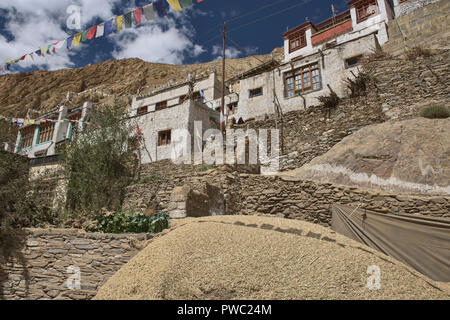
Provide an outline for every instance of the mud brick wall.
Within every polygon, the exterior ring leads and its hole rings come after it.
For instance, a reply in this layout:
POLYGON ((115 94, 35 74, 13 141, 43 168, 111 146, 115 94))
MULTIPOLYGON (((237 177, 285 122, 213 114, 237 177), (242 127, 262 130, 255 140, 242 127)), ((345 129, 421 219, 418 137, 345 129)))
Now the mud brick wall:
POLYGON ((87 233, 72 229, 27 229, 23 235, 24 239, 17 239, 25 244, 5 265, 1 266, 0 279, 0 299, 22 300, 51 299, 74 300, 86 300, 93 297, 101 285, 137 253, 142 242, 151 236, 144 234, 135 235, 135 234, 122 235, 91 233, 87 233), (67 284, 69 277, 74 276, 74 272, 77 267, 80 271, 80 289, 71 290, 67 284), (67 269, 73 265, 75 269, 67 269))

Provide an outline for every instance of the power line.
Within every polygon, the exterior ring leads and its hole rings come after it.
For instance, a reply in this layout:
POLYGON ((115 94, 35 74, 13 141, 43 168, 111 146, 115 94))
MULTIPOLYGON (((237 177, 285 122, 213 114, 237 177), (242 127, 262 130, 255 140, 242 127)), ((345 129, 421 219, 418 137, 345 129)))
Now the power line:
MULTIPOLYGON (((228 36, 227 39, 231 41, 231 42, 248 56, 250 56, 250 55, 247 51, 234 41, 228 36)), ((253 57, 259 61, 260 62, 264 64, 265 62, 261 60, 254 55, 253 57)))
POLYGON ((254 20, 246 24, 240 26, 228 31, 229 32, 230 32, 242 29, 243 28, 250 25, 264 20, 274 16, 291 9, 308 3, 312 0, 305 0, 300 3, 289 7, 282 10, 276 12, 270 15, 265 16, 261 18, 254 20))

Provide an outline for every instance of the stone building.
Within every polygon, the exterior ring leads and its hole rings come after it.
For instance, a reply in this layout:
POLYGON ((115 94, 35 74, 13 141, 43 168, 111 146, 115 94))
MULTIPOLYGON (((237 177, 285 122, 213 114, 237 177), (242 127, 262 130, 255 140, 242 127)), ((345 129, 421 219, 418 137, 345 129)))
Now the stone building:
POLYGON ((237 88, 236 93, 228 95, 227 102, 232 105, 226 108, 228 118, 236 122, 241 122, 279 112, 286 112, 303 109, 318 103, 317 97, 329 94, 331 90, 341 96, 346 94, 346 85, 344 81, 358 73, 358 64, 363 55, 372 52, 388 41, 387 23, 394 18, 394 9, 388 0, 350 0, 349 9, 317 24, 308 21, 283 33, 285 57, 284 61, 279 62, 273 61, 261 65, 228 81, 228 85, 237 88))
POLYGON ((82 107, 75 107, 70 109, 64 105, 55 110, 41 116, 30 123, 30 121, 25 119, 24 124, 19 130, 17 138, 14 152, 25 155, 29 158, 37 158, 53 156, 57 154, 57 147, 62 143, 69 139, 75 129, 82 130, 84 126, 82 122, 86 120, 89 116, 89 111, 93 104, 89 102, 85 102, 82 107))
POLYGON ((130 117, 136 120, 141 131, 144 142, 142 157, 142 163, 146 163, 173 158, 173 142, 177 142, 177 148, 193 152, 195 147, 192 139, 186 137, 185 132, 189 133, 191 137, 202 136, 209 129, 216 129, 220 127, 220 114, 212 108, 210 102, 221 97, 221 82, 217 79, 216 72, 212 73, 206 77, 186 82, 154 93, 148 96, 134 98, 129 113, 130 117), (201 130, 193 127, 196 121, 201 121, 202 126, 201 130))
POLYGON ((419 8, 438 1, 440 0, 393 0, 394 4, 395 16, 399 17, 419 8))

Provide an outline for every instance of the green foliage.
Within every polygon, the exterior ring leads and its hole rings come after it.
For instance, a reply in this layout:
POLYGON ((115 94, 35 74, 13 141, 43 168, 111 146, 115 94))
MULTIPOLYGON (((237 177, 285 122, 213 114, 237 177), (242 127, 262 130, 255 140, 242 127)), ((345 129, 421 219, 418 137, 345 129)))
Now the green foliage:
POLYGON ((431 119, 448 118, 450 117, 450 109, 447 107, 440 105, 434 105, 426 108, 421 111, 421 116, 427 118, 431 119))
POLYGON ((197 172, 204 172, 214 168, 214 166, 210 165, 200 165, 202 166, 198 166, 195 170, 197 172))
POLYGON ((104 208, 113 211, 120 210, 125 188, 132 181, 138 166, 138 159, 135 152, 138 148, 134 125, 129 121, 123 121, 127 117, 125 106, 121 105, 116 101, 114 107, 105 107, 102 111, 97 111, 92 114, 92 122, 96 125, 90 125, 83 132, 73 135, 73 139, 66 149, 62 156, 62 164, 67 181, 67 194, 66 205, 73 218, 77 217, 86 220, 95 218, 97 212, 104 208))
POLYGON ((122 213, 116 213, 116 214, 98 218, 99 219, 94 231, 108 233, 158 233, 169 227, 168 221, 170 217, 165 213, 159 213, 154 216, 136 215, 129 215, 122 213))
POLYGON ((134 182, 133 184, 146 184, 152 182, 158 181, 162 178, 157 175, 151 175, 144 177, 139 180, 134 182))

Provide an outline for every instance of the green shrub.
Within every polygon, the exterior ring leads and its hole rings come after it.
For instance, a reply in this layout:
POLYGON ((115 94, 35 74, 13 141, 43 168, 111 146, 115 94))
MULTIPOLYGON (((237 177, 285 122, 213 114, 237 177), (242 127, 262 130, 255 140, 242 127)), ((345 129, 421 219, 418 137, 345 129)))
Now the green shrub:
POLYGON ((136 215, 130 215, 122 213, 115 213, 117 214, 99 218, 98 223, 94 231, 106 233, 158 233, 169 227, 168 220, 169 222, 169 217, 167 213, 159 213, 154 216, 136 215))
POLYGON ((152 182, 158 181, 162 178, 156 175, 149 175, 135 182, 134 184, 146 184, 152 182))
POLYGON ((433 119, 446 118, 450 117, 450 109, 447 107, 440 105, 433 105, 435 106, 430 106, 421 111, 421 116, 426 118, 433 119))
POLYGON ((213 168, 213 166, 211 165, 202 165, 200 166, 195 169, 197 173, 198 172, 204 172, 213 168))

